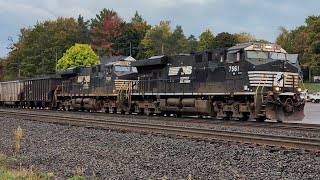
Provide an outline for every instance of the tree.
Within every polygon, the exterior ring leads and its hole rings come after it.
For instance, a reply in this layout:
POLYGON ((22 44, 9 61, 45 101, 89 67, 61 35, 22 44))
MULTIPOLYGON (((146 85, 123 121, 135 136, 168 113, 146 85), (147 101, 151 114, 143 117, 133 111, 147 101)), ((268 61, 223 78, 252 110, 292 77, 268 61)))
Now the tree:
POLYGON ((311 78, 311 72, 316 75, 320 75, 320 55, 319 57, 320 51, 320 16, 310 16, 305 19, 306 25, 302 25, 290 31, 280 26, 280 33, 275 41, 284 48, 287 52, 292 53, 298 53, 300 58, 300 62, 301 62, 304 68, 309 70, 309 81, 311 78))
POLYGON ((197 50, 199 51, 203 51, 206 50, 211 49, 213 48, 214 36, 212 32, 208 29, 199 36, 199 41, 197 50))
POLYGON ((169 38, 172 34, 170 26, 170 21, 162 21, 161 20, 160 25, 157 25, 149 30, 147 32, 143 40, 142 41, 142 45, 144 49, 144 56, 146 57, 150 57, 155 55, 159 55, 163 54, 164 55, 168 55, 170 46, 169 42, 169 38))
POLYGON ((257 39, 256 42, 265 43, 270 43, 268 40, 264 39, 257 39))
POLYGON ((7 61, 5 64, 5 72, 6 76, 5 79, 15 79, 18 75, 17 71, 21 71, 20 75, 23 77, 32 77, 37 75, 53 73, 55 72, 56 60, 59 59, 66 50, 79 41, 78 33, 79 31, 79 25, 74 18, 58 18, 57 20, 49 21, 39 22, 33 27, 25 29, 21 29, 18 42, 13 43, 10 47, 11 51, 9 53, 7 61))
POLYGON ((121 28, 122 20, 115 11, 106 9, 103 9, 95 18, 91 20, 91 29, 92 47, 97 53, 100 56, 108 56, 117 55, 121 53, 114 48, 113 49, 113 44, 115 44, 117 38, 120 37, 121 33, 121 28))
POLYGON ((315 74, 316 75, 320 75, 320 16, 309 16, 305 21, 307 25, 305 29, 307 36, 306 41, 307 39, 307 48, 304 49, 303 58, 305 67, 310 68, 308 69, 312 70, 309 72, 311 76, 311 71, 315 74))
POLYGON ((222 32, 218 34, 217 35, 214 40, 213 43, 213 48, 228 48, 234 46, 237 42, 238 44, 238 40, 236 35, 231 34, 227 32, 222 32))
POLYGON ((0 80, 3 80, 4 76, 4 64, 6 60, 6 59, 0 57, 0 80))
POLYGON ((196 52, 197 50, 198 42, 194 35, 190 35, 187 40, 188 41, 187 44, 188 42, 187 46, 187 50, 189 53, 196 52))
POLYGON ((141 43, 141 42, 144 37, 146 33, 151 27, 152 26, 148 25, 146 21, 136 12, 134 16, 129 23, 122 23, 121 28, 121 33, 120 37, 116 39, 114 48, 118 51, 123 55, 130 55, 135 58, 146 58, 142 56, 143 54, 141 43))
POLYGON ((181 53, 188 53, 187 48, 188 42, 183 32, 183 30, 181 26, 176 26, 175 30, 173 32, 169 38, 169 54, 173 55, 181 53))
POLYGON ((280 45, 281 47, 285 49, 289 49, 290 37, 291 39, 289 30, 287 30, 284 26, 280 26, 279 29, 280 33, 276 39, 276 44, 280 45))
POLYGON ((89 44, 76 44, 69 49, 68 49, 66 53, 64 53, 63 57, 60 59, 59 60, 57 64, 57 70, 62 70, 66 69, 70 67, 84 66, 88 66, 96 64, 99 64, 99 60, 98 57, 92 49, 89 44))
POLYGON ((79 15, 77 21, 77 22, 79 26, 78 35, 79 39, 78 43, 90 44, 91 43, 90 34, 89 25, 90 27, 90 21, 88 20, 85 21, 83 17, 84 16, 79 15))
POLYGON ((135 14, 131 19, 131 23, 136 24, 142 23, 146 22, 138 12, 137 10, 135 13, 135 14))
POLYGON ((242 32, 234 34, 236 36, 237 40, 237 42, 241 43, 252 42, 256 41, 256 40, 255 36, 247 32, 242 32))

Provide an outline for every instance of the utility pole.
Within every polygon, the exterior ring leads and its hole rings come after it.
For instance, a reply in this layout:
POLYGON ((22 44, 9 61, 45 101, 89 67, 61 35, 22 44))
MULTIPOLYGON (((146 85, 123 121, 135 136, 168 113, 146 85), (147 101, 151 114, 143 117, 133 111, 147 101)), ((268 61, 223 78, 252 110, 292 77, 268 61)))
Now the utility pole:
POLYGON ((163 56, 164 54, 164 44, 162 42, 162 49, 161 50, 163 56))
POLYGON ((312 79, 312 74, 311 67, 309 67, 309 82, 313 82, 312 79))
POLYGON ((57 56, 57 51, 56 49, 55 58, 56 61, 55 66, 55 70, 57 73, 57 60, 58 62, 57 58, 58 54, 57 56))
POLYGON ((132 56, 132 45, 130 40, 130 56, 132 56))

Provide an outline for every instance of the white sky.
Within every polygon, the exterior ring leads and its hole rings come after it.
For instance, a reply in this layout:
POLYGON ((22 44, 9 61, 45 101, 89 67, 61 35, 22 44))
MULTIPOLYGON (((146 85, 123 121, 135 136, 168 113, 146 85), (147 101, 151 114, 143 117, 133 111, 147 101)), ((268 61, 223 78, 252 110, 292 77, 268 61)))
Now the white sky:
POLYGON ((78 17, 79 13, 87 19, 91 19, 104 8, 115 10, 125 21, 129 21, 137 10, 151 25, 159 24, 160 20, 171 20, 173 28, 177 24, 182 26, 186 36, 192 34, 198 37, 205 29, 210 29, 215 35, 224 31, 232 33, 243 32, 241 31, 249 32, 259 38, 265 39, 274 42, 277 35, 279 26, 284 26, 291 29, 303 24, 306 17, 310 15, 319 15, 320 5, 320 1, 314 0, 305 1, 297 0, 204 0, 103 0, 6 0, 0 0, 0 57, 6 56, 8 52, 6 48, 9 43, 8 37, 12 37, 16 40, 20 28, 32 26, 38 21, 42 21, 48 19, 53 20, 60 16, 67 17, 78 17))

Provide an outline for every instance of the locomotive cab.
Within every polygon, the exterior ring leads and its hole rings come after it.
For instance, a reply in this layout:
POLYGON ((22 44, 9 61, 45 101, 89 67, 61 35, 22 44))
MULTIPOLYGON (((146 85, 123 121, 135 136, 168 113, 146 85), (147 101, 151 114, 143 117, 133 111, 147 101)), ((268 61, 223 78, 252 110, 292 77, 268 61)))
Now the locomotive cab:
POLYGON ((286 51, 276 44, 256 43, 247 43, 243 44, 240 44, 228 49, 226 64, 228 70, 226 77, 227 81, 233 87, 229 87, 227 90, 241 92, 246 92, 254 94, 254 115, 256 119, 274 119, 281 121, 302 120, 304 116, 303 111, 304 105, 304 101, 300 99, 301 88, 299 86, 301 77, 299 63, 294 64, 289 60, 290 55, 286 53, 286 51))
MULTIPOLYGON (((61 90, 56 92, 59 109, 88 110, 98 110, 105 109, 102 111, 111 111, 116 112, 119 107, 120 102, 123 103, 124 97, 129 97, 128 90, 134 80, 136 79, 137 71, 135 67, 130 67, 131 61, 135 61, 132 57, 116 56, 102 60, 102 64, 79 68, 79 71, 75 72, 73 71, 64 75, 64 76, 69 77, 62 84, 61 90)), ((123 105, 121 105, 122 109, 123 105)))

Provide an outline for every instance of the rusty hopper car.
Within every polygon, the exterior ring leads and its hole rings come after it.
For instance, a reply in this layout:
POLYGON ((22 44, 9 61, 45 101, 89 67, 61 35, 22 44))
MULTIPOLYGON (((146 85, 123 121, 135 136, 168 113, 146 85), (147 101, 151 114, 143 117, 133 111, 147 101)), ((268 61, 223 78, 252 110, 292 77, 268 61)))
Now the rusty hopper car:
POLYGON ((218 50, 210 51, 188 55, 165 56, 155 57, 150 59, 133 62, 132 65, 138 68, 138 80, 135 86, 135 92, 132 93, 132 101, 137 112, 149 114, 174 114, 178 116, 182 114, 189 114, 208 115, 227 119, 234 118, 245 120, 252 118, 262 121, 266 119, 271 119, 282 121, 302 120, 304 116, 303 112, 305 103, 299 96, 301 89, 299 86, 299 68, 293 64, 288 60, 286 51, 276 44, 252 43, 239 44, 226 50, 218 50))
POLYGON ((54 99, 53 97, 55 89, 56 91, 57 86, 61 84, 61 75, 51 74, 49 75, 48 75, 22 80, 22 83, 24 88, 20 105, 24 107, 31 108, 52 108, 54 104, 54 99))
POLYGON ((12 81, 0 82, 0 104, 6 106, 22 107, 29 108, 53 108, 53 94, 59 84, 61 84, 61 76, 53 74, 52 75, 48 75, 27 79, 18 80, 12 81))
POLYGON ((17 80, 13 81, 10 81, 0 82, 0 105, 5 106, 3 105, 10 106, 18 106, 22 98, 23 88, 23 84, 21 80, 17 80))

